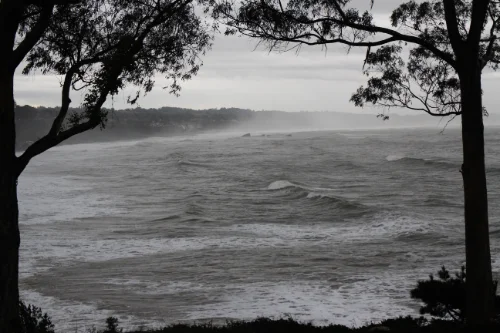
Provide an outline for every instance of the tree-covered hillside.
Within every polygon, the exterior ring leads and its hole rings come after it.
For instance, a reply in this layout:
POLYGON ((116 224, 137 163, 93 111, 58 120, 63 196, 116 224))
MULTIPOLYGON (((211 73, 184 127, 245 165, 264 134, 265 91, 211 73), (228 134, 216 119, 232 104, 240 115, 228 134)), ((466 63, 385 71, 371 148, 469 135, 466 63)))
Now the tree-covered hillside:
MULTIPOLYGON (((164 107, 159 109, 144 109, 140 108, 121 110, 107 110, 109 118, 105 130, 95 129, 72 139, 68 142, 83 142, 145 137, 155 135, 175 135, 185 133, 193 133, 211 130, 220 130, 237 125, 252 118, 254 111, 231 108, 213 109, 200 111, 171 107, 164 107)), ((58 112, 60 108, 34 107, 26 105, 16 107, 16 125, 18 149, 23 149, 30 141, 34 141, 46 134, 58 112)), ((73 109, 72 112, 78 113, 79 109, 73 109)))
MULTIPOLYGON (((374 129, 412 127, 434 127, 438 132, 448 124, 446 120, 410 113, 406 115, 392 114, 389 120, 384 121, 372 113, 312 112, 254 111, 246 109, 228 108, 197 110, 172 107, 163 107, 156 109, 149 109, 139 108, 119 110, 108 109, 108 119, 105 130, 98 128, 69 139, 67 143, 133 139, 151 136, 162 136, 188 134, 196 134, 201 132, 230 130, 242 132, 275 131, 292 131, 360 129, 374 129)), ((17 148, 22 151, 30 142, 38 139, 47 133, 60 108, 34 107, 26 105, 16 107, 17 143, 17 148)), ((500 124, 498 116, 490 115, 484 122, 489 125, 500 124)), ((447 126, 454 126, 460 123, 456 121, 447 126)), ((79 109, 72 109, 71 112, 78 113, 79 109)))

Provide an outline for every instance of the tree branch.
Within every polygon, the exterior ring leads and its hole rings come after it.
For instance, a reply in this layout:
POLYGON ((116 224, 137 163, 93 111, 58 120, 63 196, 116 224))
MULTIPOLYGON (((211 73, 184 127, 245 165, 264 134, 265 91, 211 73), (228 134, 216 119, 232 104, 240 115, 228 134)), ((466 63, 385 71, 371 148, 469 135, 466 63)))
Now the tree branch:
POLYGON ((80 124, 74 126, 67 130, 60 132, 57 136, 47 135, 43 137, 28 147, 24 153, 19 157, 17 159, 17 174, 20 175, 27 165, 32 158, 40 154, 64 141, 75 135, 79 134, 96 127, 99 125, 99 121, 94 119, 89 119, 87 122, 80 124))
POLYGON ((307 33, 291 37, 277 37, 272 35, 266 34, 264 36, 260 33, 255 31, 247 30, 251 33, 239 32, 243 35, 250 37, 257 37, 262 36, 276 41, 289 42, 293 42, 308 45, 310 46, 315 45, 333 44, 336 43, 342 44, 354 47, 371 47, 380 46, 392 42, 399 40, 395 37, 391 37, 377 41, 371 42, 354 42, 340 38, 330 39, 326 39, 316 34, 307 33), (311 42, 303 39, 308 37, 314 37, 319 40, 315 42, 311 42))
POLYGON ((463 41, 458 28, 458 23, 457 14, 455 6, 455 0, 443 0, 444 9, 445 13, 445 18, 448 34, 453 50, 455 54, 460 54, 460 50, 462 47, 463 41))
POLYGON ((478 45, 480 40, 486 17, 488 8, 489 6, 490 0, 474 0, 472 4, 472 9, 471 20, 468 38, 467 39, 468 44, 472 46, 478 45))
POLYGON ((30 5, 42 6, 49 5, 63 5, 76 4, 81 2, 84 0, 25 0, 25 4, 30 5))
POLYGON ((337 0, 333 0, 333 3, 336 9, 343 20, 347 20, 347 18, 344 11, 343 10, 337 0))
POLYGON ((456 67, 456 62, 451 55, 439 49, 433 45, 426 41, 418 37, 403 34, 391 29, 377 26, 369 26, 361 24, 353 23, 348 21, 344 21, 333 18, 322 18, 313 20, 296 19, 298 23, 311 24, 330 21, 336 24, 345 26, 362 31, 374 33, 380 33, 387 34, 393 37, 397 40, 403 41, 416 44, 421 46, 425 48, 434 54, 438 57, 442 59, 453 67, 456 67))
POLYGON ((60 130, 63 123, 67 114, 71 100, 69 95, 72 86, 73 76, 79 68, 81 66, 73 66, 66 74, 62 89, 62 96, 61 107, 58 114, 54 120, 48 135, 53 137, 57 135, 60 130))
POLYGON ((22 61, 29 52, 36 44, 39 40, 49 25, 53 10, 54 6, 52 3, 43 7, 39 18, 33 28, 27 33, 25 37, 22 41, 13 52, 11 68, 17 68, 22 61))
MULTIPOLYGON (((263 2, 260 3, 271 11, 275 11, 277 15, 282 15, 288 19, 300 24, 311 26, 317 23, 332 23, 340 27, 348 27, 360 31, 372 33, 379 33, 386 34, 395 39, 390 41, 403 41, 419 45, 433 53, 436 57, 440 58, 449 64, 454 68, 456 68, 456 61, 452 55, 441 50, 432 44, 425 40, 415 36, 403 34, 395 30, 388 28, 372 25, 366 25, 349 21, 342 10, 336 0, 334 0, 334 4, 341 18, 329 17, 324 17, 313 19, 309 19, 305 17, 296 17, 285 12, 282 12, 263 2)), ((237 18, 233 16, 227 11, 223 10, 222 13, 229 20, 228 25, 239 30, 240 33, 245 30, 256 33, 256 37, 261 36, 264 34, 270 39, 281 40, 274 35, 251 30, 247 28, 243 28, 239 25, 243 23, 237 18)), ((353 45, 354 46, 370 46, 369 41, 367 44, 353 45)), ((320 43, 310 44, 303 42, 305 44, 311 45, 322 44, 320 43)), ((289 42, 295 42, 292 38, 289 42)), ((263 32, 265 28, 260 27, 263 32)))
MULTIPOLYGON (((18 165, 17 170, 20 175, 32 158, 55 146, 73 136, 96 127, 101 123, 101 119, 95 115, 100 111, 111 89, 111 83, 108 83, 105 88, 101 91, 100 95, 95 104, 88 112, 91 115, 85 123, 75 125, 67 130, 59 132, 69 107, 70 102, 69 95, 73 74, 69 72, 77 71, 80 66, 74 65, 65 77, 62 96, 63 104, 58 115, 55 119, 49 133, 28 147, 24 153, 17 159, 18 165)), ((114 64, 114 67, 118 67, 117 74, 115 74, 115 80, 118 78, 120 70, 124 67, 120 64, 114 64)), ((91 63, 96 60, 93 58, 86 61, 91 63)))
POLYGON ((491 10, 492 9, 488 9, 488 13, 490 16, 492 20, 492 25, 490 29, 490 33, 489 42, 485 53, 482 60, 482 68, 484 68, 487 64, 494 56, 494 48, 497 38, 495 34, 495 31, 500 18, 495 19, 494 15, 491 10))

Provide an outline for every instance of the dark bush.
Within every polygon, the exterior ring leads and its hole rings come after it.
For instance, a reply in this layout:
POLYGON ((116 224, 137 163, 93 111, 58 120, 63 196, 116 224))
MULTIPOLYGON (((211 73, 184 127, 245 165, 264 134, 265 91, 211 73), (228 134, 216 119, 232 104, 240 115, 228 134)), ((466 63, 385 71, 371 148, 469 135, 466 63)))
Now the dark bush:
MULTIPOLYGON (((418 281, 417 287, 410 291, 412 298, 421 300, 424 304, 420 309, 420 314, 429 314, 435 317, 464 322, 466 315, 466 286, 465 288, 466 276, 465 267, 462 267, 460 272, 456 273, 453 278, 447 269, 443 266, 438 273, 438 280, 431 274, 428 280, 418 281)), ((494 281, 493 290, 495 297, 495 310, 497 315, 500 314, 500 296, 496 296, 497 285, 497 281, 494 281)))
POLYGON ((106 329, 101 333, 121 333, 122 331, 122 329, 118 329, 118 319, 115 317, 108 317, 106 320, 106 329))
POLYGON ((405 317, 401 317, 388 319, 384 320, 374 327, 387 328, 391 332, 398 332, 413 333, 422 332, 422 327, 427 326, 429 323, 424 317, 416 318, 409 316, 405 317))
POLYGON ((47 313, 42 313, 41 309, 33 305, 27 305, 21 301, 19 302, 20 324, 21 324, 20 333, 54 333, 54 326, 51 321, 47 313))

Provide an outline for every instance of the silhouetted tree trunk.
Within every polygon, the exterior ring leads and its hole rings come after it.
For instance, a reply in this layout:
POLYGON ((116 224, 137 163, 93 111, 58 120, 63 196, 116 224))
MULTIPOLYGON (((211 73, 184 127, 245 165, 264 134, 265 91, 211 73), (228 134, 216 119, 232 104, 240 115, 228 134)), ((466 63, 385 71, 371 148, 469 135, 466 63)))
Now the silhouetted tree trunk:
MULTIPOLYGON (((19 300, 18 277, 18 265, 20 238, 18 222, 17 181, 18 176, 15 152, 15 123, 13 90, 14 74, 14 69, 12 65, 12 52, 17 26, 14 9, 2 8, 0 16, 1 23, 0 30, 0 46, 2 50, 0 54, 0 333, 10 333, 17 332, 19 318, 18 309, 19 300)), ((6 7, 12 6, 12 2, 1 4, 6 7)))
POLYGON ((12 90, 13 86, 13 77, 1 74, 0 81, 0 190, 0 307, 1 311, 0 316, 0 333, 15 332, 14 328, 19 318, 18 313, 19 292, 18 289, 18 253, 20 242, 18 222, 17 181, 18 176, 17 174, 15 156, 15 138, 14 115, 13 109, 14 105, 12 90))
MULTIPOLYGON (((18 211, 16 187, 16 176, 2 167, 0 177, 1 184, 0 193, 0 254, 1 258, 0 263, 0 333, 15 332, 19 318, 18 313, 19 292, 18 285, 18 253, 20 242, 20 238, 18 224, 18 211)), ((4 160, 2 155, 2 165, 4 160)))
POLYGON ((487 189, 485 167, 483 114, 480 65, 476 58, 463 64, 460 73, 462 112, 462 127, 463 159, 462 172, 464 188, 465 231, 466 245, 466 293, 467 301, 466 318, 468 326, 472 329, 489 322, 492 314, 494 297, 493 292, 489 238, 487 189))

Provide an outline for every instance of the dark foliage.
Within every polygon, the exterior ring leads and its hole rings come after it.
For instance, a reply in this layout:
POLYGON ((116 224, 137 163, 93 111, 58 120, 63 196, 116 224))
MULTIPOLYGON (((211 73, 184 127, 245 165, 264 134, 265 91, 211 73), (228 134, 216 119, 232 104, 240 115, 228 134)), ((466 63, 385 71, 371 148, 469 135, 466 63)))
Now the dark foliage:
MULTIPOLYGON (((161 329, 133 331, 126 331, 130 333, 148 332, 153 333, 370 333, 381 332, 404 333, 440 333, 453 332, 457 333, 466 332, 465 328, 461 323, 449 321, 429 321, 423 318, 414 318, 409 316, 384 320, 378 323, 356 328, 339 325, 315 326, 309 323, 301 323, 290 318, 286 319, 275 319, 261 318, 251 321, 229 321, 225 325, 201 324, 188 325, 182 324, 172 325, 161 329)), ((497 332, 499 326, 492 325, 481 332, 489 333, 497 332)))
POLYGON ((106 320, 106 329, 101 333, 121 333, 123 329, 119 329, 118 326, 118 318, 114 317, 108 317, 106 320))
POLYGON ((41 309, 33 305, 27 305, 21 301, 19 303, 20 319, 21 329, 19 333, 54 333, 54 326, 51 321, 47 313, 43 313, 41 309))
POLYGON ((420 314, 429 314, 436 317, 443 318, 450 318, 454 320, 459 320, 463 321, 465 316, 465 268, 462 267, 461 272, 457 273, 455 277, 451 277, 444 265, 438 273, 438 280, 431 274, 428 280, 418 281, 417 287, 410 292, 412 298, 421 300, 424 304, 420 309, 420 314))
MULTIPOLYGON (((466 316, 466 276, 465 267, 462 267, 460 272, 456 272, 455 276, 451 276, 448 270, 443 266, 437 274, 438 280, 431 274, 428 280, 418 281, 417 287, 411 290, 411 297, 420 300, 425 304, 420 309, 420 314, 429 314, 432 316, 445 319, 451 319, 457 321, 464 321, 466 316)), ((496 316, 500 315, 500 296, 496 295, 497 285, 497 281, 493 282, 493 291, 495 296, 496 316)))

